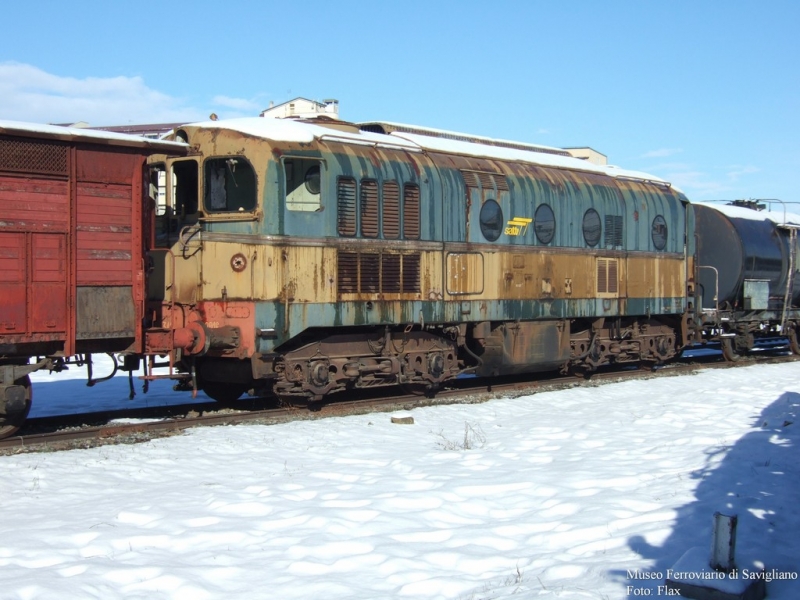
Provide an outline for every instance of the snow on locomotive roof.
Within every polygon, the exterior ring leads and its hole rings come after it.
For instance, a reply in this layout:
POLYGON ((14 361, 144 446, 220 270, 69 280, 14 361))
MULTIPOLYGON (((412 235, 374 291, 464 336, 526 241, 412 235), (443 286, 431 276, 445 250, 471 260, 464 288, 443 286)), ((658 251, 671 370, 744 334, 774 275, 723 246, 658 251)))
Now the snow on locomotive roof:
POLYGON ((572 156, 569 152, 563 149, 554 147, 508 140, 487 137, 446 130, 391 122, 373 121, 358 124, 361 129, 367 131, 376 131, 382 133, 397 133, 418 134, 430 137, 434 137, 487 145, 514 148, 531 151, 566 156, 572 156))
POLYGON ((390 134, 393 138, 398 137, 418 143, 423 149, 446 153, 459 154, 535 164, 537 165, 593 172, 614 177, 642 180, 668 185, 665 180, 652 175, 636 171, 631 171, 608 165, 596 165, 587 161, 570 156, 566 156, 516 148, 490 145, 402 132, 394 132, 390 134))
POLYGON ((317 124, 313 120, 281 119, 266 117, 244 117, 231 119, 193 123, 188 126, 206 129, 228 129, 270 141, 302 143, 310 143, 317 139, 322 141, 329 140, 371 145, 398 146, 411 150, 419 150, 419 145, 403 140, 387 140, 387 136, 379 134, 360 131, 354 126, 347 127, 345 123, 338 121, 319 121, 330 125, 317 124))
POLYGON ((118 133, 80 128, 6 120, 0 120, 0 134, 12 134, 17 136, 42 137, 70 141, 74 140, 112 145, 150 148, 161 152, 176 151, 184 151, 188 147, 183 143, 165 141, 118 133))
POLYGON ((399 130, 382 133, 360 130, 354 125, 338 122, 319 124, 309 120, 256 117, 241 118, 193 123, 188 126, 206 129, 228 129, 268 140, 282 142, 311 143, 316 139, 322 141, 339 141, 349 143, 401 148, 412 151, 424 150, 494 159, 529 163, 544 166, 592 172, 613 177, 646 181, 669 186, 668 182, 656 176, 636 171, 631 171, 608 165, 597 165, 571 156, 554 148, 485 138, 486 143, 481 143, 480 138, 460 133, 430 130, 430 136, 422 133, 426 129, 397 125, 395 127, 418 131, 414 133, 399 130), (440 132, 450 137, 439 137, 440 132), (477 141, 463 141, 470 138, 477 141))

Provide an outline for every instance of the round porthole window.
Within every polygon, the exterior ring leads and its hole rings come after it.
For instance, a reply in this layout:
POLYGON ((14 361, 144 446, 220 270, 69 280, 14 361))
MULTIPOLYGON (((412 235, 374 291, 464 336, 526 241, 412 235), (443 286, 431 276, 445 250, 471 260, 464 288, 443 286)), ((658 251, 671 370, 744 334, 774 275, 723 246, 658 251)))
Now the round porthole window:
POLYGON ((497 241, 503 230, 503 218, 502 209, 498 203, 492 199, 488 199, 482 205, 479 218, 481 231, 484 237, 489 241, 497 241))
POLYGON ((555 229, 555 219, 554 214, 550 206, 546 204, 541 204, 536 210, 534 214, 534 228, 535 234, 539 242, 543 244, 548 244, 553 240, 555 229))
POLYGON ((318 164, 308 169, 305 174, 305 186, 308 192, 315 195, 320 194, 320 168, 318 164))
POLYGON ((666 247, 668 232, 667 224, 663 216, 659 215, 654 218, 652 225, 652 239, 654 246, 657 250, 662 250, 666 247))
POLYGON ((582 227, 584 239, 586 243, 589 247, 594 247, 599 243, 601 236, 601 221, 598 213, 595 209, 591 208, 584 213, 582 227))

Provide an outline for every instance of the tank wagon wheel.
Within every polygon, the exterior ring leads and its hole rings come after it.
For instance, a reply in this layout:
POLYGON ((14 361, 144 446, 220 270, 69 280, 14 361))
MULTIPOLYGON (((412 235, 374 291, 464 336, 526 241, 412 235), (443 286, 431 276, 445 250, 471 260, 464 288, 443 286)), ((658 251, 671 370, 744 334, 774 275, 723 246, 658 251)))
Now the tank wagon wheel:
POLYGON ((800 340, 798 340, 798 329, 794 326, 790 326, 788 330, 788 335, 789 345, 791 352, 795 355, 800 355, 800 340))
POLYGON ((742 356, 735 350, 734 338, 723 338, 721 341, 721 348, 724 359, 729 362, 735 362, 739 360, 742 356))
POLYGON ((23 402, 16 404, 12 407, 12 414, 8 414, 0 419, 0 439, 10 436, 17 432, 26 420, 30 410, 32 402, 32 389, 29 376, 26 376, 15 381, 15 384, 23 386, 25 391, 23 402))

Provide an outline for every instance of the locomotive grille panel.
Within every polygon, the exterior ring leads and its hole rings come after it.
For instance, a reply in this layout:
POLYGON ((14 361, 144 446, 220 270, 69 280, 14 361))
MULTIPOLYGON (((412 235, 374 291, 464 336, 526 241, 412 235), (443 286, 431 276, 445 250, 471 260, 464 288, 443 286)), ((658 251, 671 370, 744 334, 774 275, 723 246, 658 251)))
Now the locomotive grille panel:
POLYGON ((362 254, 360 258, 360 291, 364 293, 378 293, 380 289, 380 254, 362 254))
POLYGON ((356 232, 356 183, 354 179, 346 178, 342 178, 338 180, 337 195, 338 219, 338 233, 342 236, 355 236, 356 232))
POLYGON ((0 170, 59 175, 67 176, 67 146, 58 144, 10 139, 0 139, 0 170))
POLYGON ((401 277, 402 273, 401 266, 401 256, 398 254, 383 254, 381 259, 382 265, 382 292, 387 293, 400 293, 402 290, 402 285, 401 277))
POLYGON ((492 175, 488 173, 479 173, 477 174, 481 187, 485 190, 492 190, 494 187, 494 180, 492 175))
POLYGON ((461 171, 463 177, 466 185, 469 188, 480 188, 479 181, 477 173, 469 171, 461 171))
POLYGON ((406 185, 404 189, 403 224, 403 237, 406 239, 420 239, 420 191, 418 185, 406 185))
POLYGON ((466 185, 472 188, 481 188, 485 191, 494 191, 496 187, 497 192, 504 191, 509 191, 507 179, 502 175, 497 173, 470 171, 461 171, 466 185))
POLYGON ((339 294, 346 293, 356 293, 358 290, 358 254, 353 252, 339 252, 337 269, 338 273, 337 278, 338 283, 337 288, 339 294))
POLYGON ((420 254, 407 254, 403 256, 403 292, 408 293, 420 293, 420 254))
POLYGON ((611 246, 613 247, 622 246, 623 242, 623 221, 621 216, 606 215, 605 218, 605 234, 604 241, 606 246, 611 246))
POLYGON ((394 181, 388 181, 383 184, 383 235, 385 239, 398 239, 400 235, 400 194, 399 185, 394 181))
POLYGON ((614 259, 605 259, 599 258, 597 261, 597 294, 618 294, 618 260, 614 259))
POLYGON ((339 252, 338 256, 337 271, 338 275, 337 290, 339 294, 360 293, 377 294, 420 293, 420 253, 414 254, 339 252))
POLYGON ((362 180, 361 185, 360 209, 361 215, 361 232, 364 237, 373 238, 378 237, 378 186, 376 181, 372 180, 362 180))

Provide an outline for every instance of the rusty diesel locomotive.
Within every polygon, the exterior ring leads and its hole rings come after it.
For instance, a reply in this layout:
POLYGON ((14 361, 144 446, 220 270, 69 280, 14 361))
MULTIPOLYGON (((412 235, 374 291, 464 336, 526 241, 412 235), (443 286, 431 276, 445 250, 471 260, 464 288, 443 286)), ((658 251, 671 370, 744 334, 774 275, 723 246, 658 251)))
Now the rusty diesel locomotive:
POLYGON ((166 194, 158 210, 150 289, 152 329, 145 335, 148 354, 168 354, 187 382, 221 401, 230 401, 249 391, 270 391, 288 400, 318 400, 338 390, 400 384, 430 390, 464 373, 486 376, 563 368, 591 370, 611 362, 659 362, 671 359, 692 337, 694 222, 685 197, 664 181, 640 174, 589 164, 558 149, 502 142, 385 123, 350 124, 337 121, 254 118, 186 125, 172 135, 192 148, 186 157, 151 157, 152 179, 162 181, 166 194))
MULTIPOLYGON (((587 372, 610 363, 662 363, 690 344, 719 340, 730 359, 751 348, 759 337, 787 336, 796 352, 800 300, 794 227, 751 216, 748 223, 723 214, 721 220, 689 203, 682 193, 660 178, 576 159, 563 150, 382 122, 355 124, 329 119, 277 119, 258 117, 183 125, 150 150, 141 198, 142 271, 131 270, 131 278, 143 286, 141 295, 117 291, 112 304, 133 303, 137 330, 121 348, 131 360, 145 357, 145 378, 153 378, 156 366, 166 366, 183 390, 202 390, 219 402, 231 402, 245 394, 272 394, 291 402, 314 402, 348 389, 401 385, 428 392, 461 375, 489 376, 556 369, 587 372), (742 257, 738 267, 728 268, 732 243, 742 257)), ((24 379, 21 357, 93 351, 73 345, 19 352, 6 331, 0 331, 0 359, 7 367, 3 404, 8 415, 24 379)), ((28 268, 26 295, 34 304, 38 296, 28 268)), ((5 234, 7 204, 1 205, 0 242, 5 234)), ((0 278, 11 272, 0 259, 0 278)))

